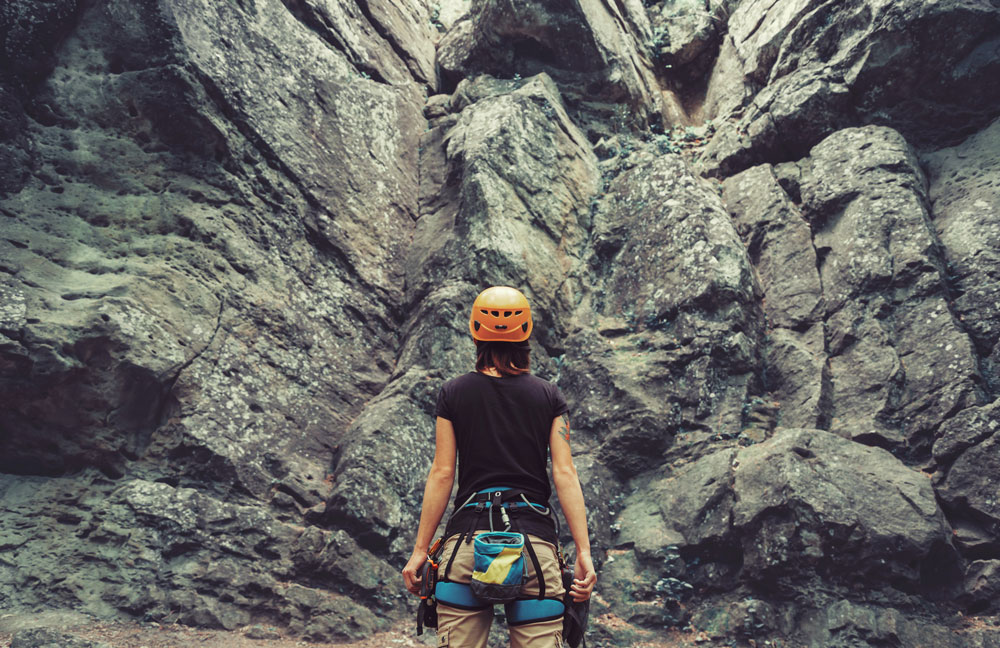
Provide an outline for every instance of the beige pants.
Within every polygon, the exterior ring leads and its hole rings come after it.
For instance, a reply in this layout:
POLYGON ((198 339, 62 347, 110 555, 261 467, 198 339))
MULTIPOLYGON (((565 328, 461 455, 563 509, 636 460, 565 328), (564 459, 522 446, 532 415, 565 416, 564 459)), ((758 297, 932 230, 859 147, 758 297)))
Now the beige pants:
MULTIPOLYGON (((493 616, 493 606, 480 610, 467 610, 455 608, 439 602, 438 607, 437 648, 485 648, 493 616)), ((511 648, 562 648, 562 619, 557 619, 509 627, 511 648)), ((565 592, 562 582, 555 545, 528 534, 544 577, 546 598, 562 598, 565 592)), ((448 575, 448 580, 466 584, 470 582, 474 563, 473 543, 462 542, 448 575)), ((533 564, 525 548, 525 582, 521 590, 522 596, 537 596, 539 592, 538 581, 533 564)), ((454 536, 446 542, 441 554, 439 576, 443 579, 446 566, 456 545, 459 536, 454 536)))

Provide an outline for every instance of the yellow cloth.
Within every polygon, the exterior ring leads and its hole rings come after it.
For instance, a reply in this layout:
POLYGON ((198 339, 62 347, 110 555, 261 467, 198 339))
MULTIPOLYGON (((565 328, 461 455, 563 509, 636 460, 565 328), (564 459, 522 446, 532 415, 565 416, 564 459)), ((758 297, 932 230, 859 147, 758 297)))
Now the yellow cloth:
POLYGON ((503 584, 512 566, 521 555, 521 547, 515 548, 504 548, 492 561, 486 572, 482 572, 474 571, 473 578, 481 582, 490 583, 503 584))

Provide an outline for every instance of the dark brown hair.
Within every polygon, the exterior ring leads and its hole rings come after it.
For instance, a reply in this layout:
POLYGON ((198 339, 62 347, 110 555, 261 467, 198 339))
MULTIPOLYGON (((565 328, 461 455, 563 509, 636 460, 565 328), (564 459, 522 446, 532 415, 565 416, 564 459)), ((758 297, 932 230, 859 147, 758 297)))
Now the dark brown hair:
POLYGON ((530 373, 530 347, 528 342, 501 342, 476 340, 476 371, 482 371, 491 367, 504 376, 513 376, 530 373))

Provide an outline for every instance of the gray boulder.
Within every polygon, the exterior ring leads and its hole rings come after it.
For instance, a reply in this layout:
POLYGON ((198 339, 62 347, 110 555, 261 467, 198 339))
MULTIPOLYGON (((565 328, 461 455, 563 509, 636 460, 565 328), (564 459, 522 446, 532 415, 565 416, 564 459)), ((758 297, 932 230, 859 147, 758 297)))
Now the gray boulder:
POLYGON ((822 287, 817 269, 816 256, 812 246, 812 233, 807 220, 780 185, 771 166, 763 165, 728 178, 723 184, 723 197, 757 272, 765 298, 765 312, 772 327, 798 329, 810 326, 821 318, 823 310, 822 287))
POLYGON ((37 628, 20 631, 14 634, 11 641, 10 648, 109 648, 107 643, 88 640, 73 635, 44 628, 37 628))
POLYGON ((963 597, 966 607, 976 613, 996 613, 1000 599, 1000 560, 993 560, 979 560, 971 562, 965 572, 964 585, 965 593, 963 597))
POLYGON ((998 478, 1000 437, 996 432, 1000 427, 1000 406, 995 402, 987 406, 967 409, 943 426, 941 435, 934 446, 935 457, 941 468, 937 476, 937 491, 942 500, 959 516, 977 522, 993 539, 994 546, 1000 539, 1000 489, 997 482, 998 478))
POLYGON ((853 648, 857 646, 910 646, 931 645, 946 648, 992 648, 998 645, 998 637, 995 629, 987 625, 980 626, 976 621, 958 616, 940 623, 929 618, 918 609, 901 610, 870 602, 857 602, 841 599, 810 611, 801 618, 801 645, 811 648, 853 648))
POLYGON ((683 580, 694 585, 697 592, 732 591, 749 582, 775 593, 797 588, 794 583, 818 578, 852 587, 898 588, 904 592, 955 587, 961 575, 949 528, 927 477, 909 469, 883 449, 862 446, 825 431, 779 428, 772 439, 744 448, 716 452, 674 471, 670 476, 654 481, 645 491, 629 497, 619 518, 621 547, 631 551, 640 565, 652 570, 672 545, 684 560, 683 580))
POLYGON ((595 203, 593 251, 583 283, 597 288, 583 293, 575 312, 579 328, 571 335, 559 385, 581 403, 582 416, 576 416, 577 429, 601 443, 602 460, 623 477, 663 464, 676 434, 683 429, 698 438, 680 452, 702 452, 702 443, 715 433, 737 434, 742 426, 743 406, 760 387, 754 370, 760 348, 761 316, 756 303, 757 290, 747 255, 715 190, 692 175, 679 156, 664 154, 623 173, 612 181, 606 202, 595 203))
POLYGON ((784 430, 769 441, 741 450, 734 461, 732 490, 738 495, 732 509, 732 527, 738 530, 743 546, 743 567, 746 578, 767 580, 800 573, 803 560, 826 579, 882 582, 909 591, 922 585, 939 586, 931 572, 941 568, 941 579, 955 578, 948 568, 955 569, 956 556, 950 542, 950 529, 936 501, 927 477, 911 470, 883 450, 851 443, 829 433, 812 430, 784 430))
POLYGON ((763 294, 763 307, 767 324, 764 358, 765 389, 779 406, 778 422, 785 427, 825 427, 829 425, 830 386, 822 321, 825 305, 809 223, 779 183, 773 168, 763 164, 729 178, 723 184, 723 197, 754 266, 763 294))

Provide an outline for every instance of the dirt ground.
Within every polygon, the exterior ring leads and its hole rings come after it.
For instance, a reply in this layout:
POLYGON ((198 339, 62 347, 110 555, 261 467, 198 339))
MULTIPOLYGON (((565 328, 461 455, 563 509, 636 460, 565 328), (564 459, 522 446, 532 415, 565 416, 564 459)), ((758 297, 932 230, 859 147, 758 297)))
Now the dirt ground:
MULTIPOLYGON (((336 643, 312 643, 286 636, 278 629, 257 625, 234 631, 198 629, 175 624, 99 621, 71 612, 47 612, 36 614, 0 615, 0 648, 10 648, 13 635, 20 630, 42 627, 84 639, 102 642, 112 648, 422 648, 437 645, 434 631, 426 631, 422 637, 416 637, 412 624, 407 624, 356 642, 336 643)), ((708 645, 707 638, 696 633, 673 632, 652 642, 640 641, 630 644, 632 648, 683 648, 708 645)), ((608 618, 592 620, 603 625, 615 625, 617 620, 611 615, 604 615, 608 618)))
MULTIPOLYGON (((146 624, 127 622, 93 622, 85 625, 55 628, 53 630, 85 639, 102 642, 113 648, 347 648, 422 648, 428 645, 433 645, 434 635, 425 633, 423 637, 416 637, 412 629, 407 632, 396 630, 380 633, 362 641, 350 643, 311 643, 283 636, 278 630, 260 626, 251 626, 240 631, 206 630, 177 625, 146 624)), ((0 632, 0 648, 9 648, 14 632, 0 632)))

